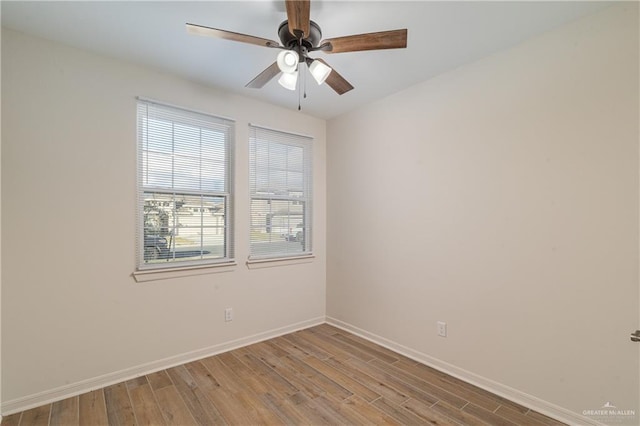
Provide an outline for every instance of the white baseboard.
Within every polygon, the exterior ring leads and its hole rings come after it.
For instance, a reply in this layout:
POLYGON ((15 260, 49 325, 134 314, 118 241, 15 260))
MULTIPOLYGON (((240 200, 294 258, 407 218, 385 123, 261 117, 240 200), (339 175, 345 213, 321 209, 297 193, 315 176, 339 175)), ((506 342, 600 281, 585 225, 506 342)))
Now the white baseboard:
POLYGON ((476 374, 412 349, 388 339, 369 332, 350 324, 328 316, 325 321, 331 325, 359 336, 414 360, 500 396, 555 419, 570 425, 583 425, 604 426, 603 424, 594 420, 530 395, 476 374))
POLYGON ((0 412, 4 416, 81 394, 144 375, 225 352, 265 340, 324 323, 325 316, 312 319, 227 342, 174 356, 136 366, 103 375, 12 400, 2 403, 0 412))

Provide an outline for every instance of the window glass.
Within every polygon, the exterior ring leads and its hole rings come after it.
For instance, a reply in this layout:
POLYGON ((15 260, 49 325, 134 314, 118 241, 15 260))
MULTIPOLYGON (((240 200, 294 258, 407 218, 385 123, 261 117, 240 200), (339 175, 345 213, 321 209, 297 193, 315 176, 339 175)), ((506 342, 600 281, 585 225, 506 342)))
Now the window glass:
POLYGON ((230 146, 232 138, 233 122, 213 116, 141 100, 138 103, 138 192, 139 196, 138 269, 227 261, 233 259, 233 251, 231 227, 232 195, 230 191, 231 161, 230 146))
POLYGON ((250 258, 272 258, 297 256, 311 253, 312 209, 312 142, 311 138, 254 126, 250 126, 250 182, 251 206, 250 258))

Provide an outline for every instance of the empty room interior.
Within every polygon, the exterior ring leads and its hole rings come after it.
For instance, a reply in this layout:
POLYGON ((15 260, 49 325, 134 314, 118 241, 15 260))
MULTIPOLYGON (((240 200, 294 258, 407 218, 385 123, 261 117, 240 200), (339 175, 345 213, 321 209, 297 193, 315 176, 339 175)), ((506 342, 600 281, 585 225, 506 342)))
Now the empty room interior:
POLYGON ((640 425, 640 10, 638 2, 483 2, 271 0, 191 2, 1 1, 1 264, 0 405, 3 425, 179 424, 241 424, 640 425))

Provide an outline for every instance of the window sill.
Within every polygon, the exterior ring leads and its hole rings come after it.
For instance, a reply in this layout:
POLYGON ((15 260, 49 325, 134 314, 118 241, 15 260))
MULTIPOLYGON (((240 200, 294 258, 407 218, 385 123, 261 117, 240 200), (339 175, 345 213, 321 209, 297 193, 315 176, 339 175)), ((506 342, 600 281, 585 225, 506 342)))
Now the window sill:
POLYGON ((157 269, 139 270, 132 273, 132 275, 137 282, 144 282, 193 276, 217 273, 228 272, 234 270, 237 265, 236 261, 225 262, 225 263, 202 265, 157 269))
POLYGON ((311 263, 315 257, 315 255, 312 254, 308 255, 293 257, 275 258, 255 259, 251 259, 247 260, 246 264, 249 269, 257 269, 274 267, 294 265, 307 263, 311 263))

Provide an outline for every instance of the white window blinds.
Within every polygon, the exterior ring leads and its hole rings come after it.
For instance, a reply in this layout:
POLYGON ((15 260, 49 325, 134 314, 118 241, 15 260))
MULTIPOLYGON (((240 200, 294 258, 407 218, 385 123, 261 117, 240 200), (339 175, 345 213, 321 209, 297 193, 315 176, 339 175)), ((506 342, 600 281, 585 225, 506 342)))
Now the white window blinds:
POLYGON ((231 178, 233 129, 234 123, 226 119, 140 99, 137 106, 138 127, 138 270, 162 267, 230 261, 233 257, 233 236, 231 230, 233 207, 231 178))
POLYGON ((249 125, 250 171, 250 259, 290 257, 311 254, 312 232, 312 138, 249 125))

